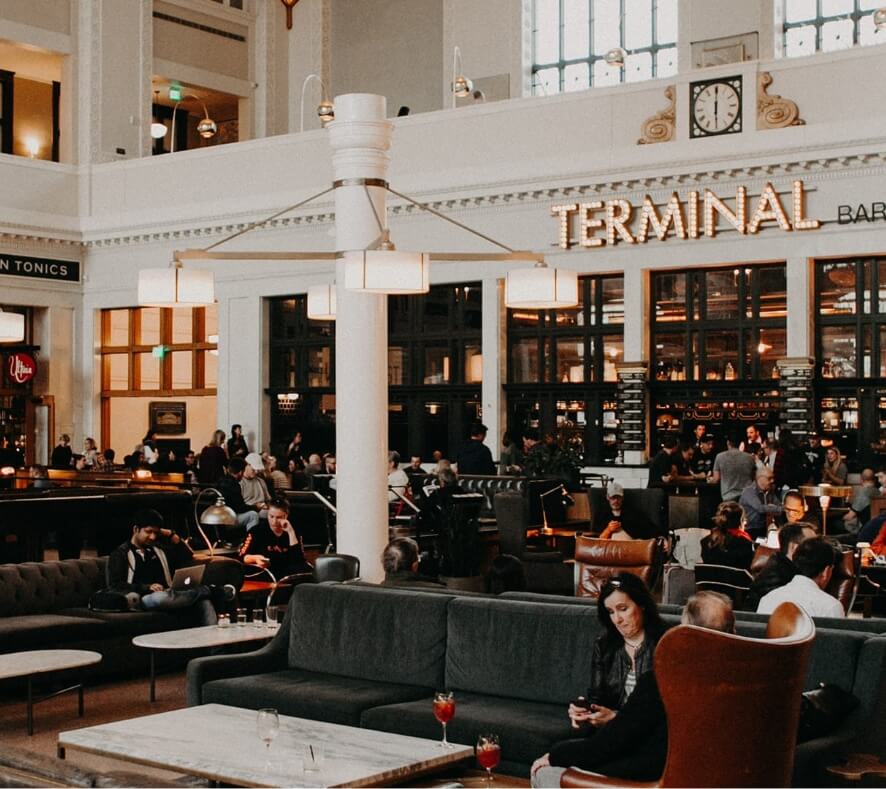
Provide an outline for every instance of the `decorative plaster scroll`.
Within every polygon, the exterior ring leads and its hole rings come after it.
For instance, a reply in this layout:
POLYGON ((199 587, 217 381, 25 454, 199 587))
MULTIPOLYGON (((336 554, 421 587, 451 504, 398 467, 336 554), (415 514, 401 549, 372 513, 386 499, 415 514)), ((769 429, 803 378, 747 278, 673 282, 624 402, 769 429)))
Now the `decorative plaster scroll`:
POLYGON ((670 103, 669 107, 657 113, 643 123, 643 135, 636 144, 650 144, 671 141, 674 137, 676 118, 676 102, 675 85, 669 85, 663 93, 670 103))
POLYGON ((805 121, 799 117, 798 105, 793 100, 785 99, 778 95, 768 95, 767 90, 773 81, 772 73, 763 71, 758 74, 757 119, 757 129, 766 129, 782 128, 790 126, 805 125, 805 121))

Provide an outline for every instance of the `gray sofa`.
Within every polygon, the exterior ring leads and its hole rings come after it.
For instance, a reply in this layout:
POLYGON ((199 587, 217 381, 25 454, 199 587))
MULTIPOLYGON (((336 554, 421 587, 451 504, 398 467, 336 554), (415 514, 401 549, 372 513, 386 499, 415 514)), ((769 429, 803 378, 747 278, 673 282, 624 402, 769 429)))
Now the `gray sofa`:
MULTIPOLYGON (((131 673, 135 668, 147 671, 148 651, 132 646, 132 637, 145 633, 164 631, 199 624, 193 616, 155 612, 141 612, 101 613, 88 610, 88 601, 94 592, 106 586, 106 557, 0 565, 0 653, 55 648, 86 649, 100 652, 104 659, 93 670, 103 675, 131 673)), ((176 664, 183 664, 182 656, 177 656, 176 664)))
MULTIPOLYGON (((273 641, 261 650, 243 655, 199 658, 188 663, 188 705, 215 702, 250 708, 273 706, 284 714, 431 738, 440 737, 440 728, 431 711, 433 690, 447 688, 457 696, 456 714, 448 729, 452 741, 472 744, 481 730, 496 731, 502 737, 502 772, 525 776, 533 759, 548 750, 551 744, 570 735, 566 705, 589 686, 591 646, 601 630, 594 605, 576 604, 573 598, 524 599, 461 597, 443 593, 351 585, 322 584, 295 588, 285 623, 273 641)), ((807 680, 808 689, 824 682, 837 683, 861 698, 861 706, 835 735, 801 745, 797 757, 797 783, 809 786, 835 751, 863 731, 883 731, 886 699, 881 699, 886 661, 886 637, 860 632, 819 628, 807 680)), ((741 634, 762 637, 764 622, 739 621, 741 634)), ((677 623, 678 616, 665 613, 668 623, 677 623)))

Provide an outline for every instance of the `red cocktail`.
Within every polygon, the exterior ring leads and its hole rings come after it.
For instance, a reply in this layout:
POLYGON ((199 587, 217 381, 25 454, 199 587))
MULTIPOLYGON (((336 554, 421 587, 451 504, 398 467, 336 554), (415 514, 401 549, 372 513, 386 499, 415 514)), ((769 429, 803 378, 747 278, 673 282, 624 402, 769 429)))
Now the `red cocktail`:
POLYGON ((455 711, 455 702, 454 695, 450 692, 439 692, 435 694, 433 705, 433 709, 436 719, 442 724, 443 730, 443 734, 441 746, 446 748, 451 747, 446 738, 446 724, 454 717, 455 711))
POLYGON ((492 769, 496 767, 500 762, 501 758, 501 749, 498 735, 492 734, 481 734, 478 738, 476 749, 476 756, 480 766, 487 770, 487 776, 488 786, 492 786, 492 769))

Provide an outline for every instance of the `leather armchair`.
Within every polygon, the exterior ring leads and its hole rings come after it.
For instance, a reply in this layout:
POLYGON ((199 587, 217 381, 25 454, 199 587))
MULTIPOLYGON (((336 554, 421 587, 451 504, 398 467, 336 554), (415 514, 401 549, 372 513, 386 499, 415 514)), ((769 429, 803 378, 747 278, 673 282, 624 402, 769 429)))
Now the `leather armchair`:
POLYGON ((565 564, 563 554, 543 546, 527 545, 526 532, 529 527, 529 503, 526 495, 514 491, 507 491, 496 494, 494 498, 495 513, 499 531, 500 552, 514 555, 523 562, 528 591, 571 595, 574 585, 572 564, 565 564))
MULTIPOLYGON (((855 602, 860 581, 859 560, 853 549, 842 549, 830 582, 825 591, 839 600, 848 616, 855 602)), ((750 568, 751 574, 756 577, 777 549, 762 545, 757 547, 750 568)))
POLYGON ((330 581, 342 582, 357 579, 360 573, 360 561, 358 557, 344 554, 319 554, 314 561, 313 576, 314 582, 319 583, 330 581))
POLYGON ((770 616, 766 639, 754 639, 683 625, 666 632, 655 651, 656 675, 667 715, 668 751, 663 776, 656 782, 630 782, 574 769, 567 770, 560 781, 562 787, 671 787, 790 786, 803 688, 815 633, 813 621, 795 605, 785 602, 770 616))
POLYGON ((729 566, 701 562, 695 566, 695 580, 696 590, 705 590, 714 591, 727 595, 732 601, 735 609, 742 608, 745 596, 753 581, 753 576, 746 570, 729 566))
POLYGON ((575 560, 578 568, 576 596, 597 598, 604 584, 613 576, 621 572, 630 572, 639 576, 651 590, 658 580, 665 559, 662 539, 636 540, 603 540, 583 535, 576 535, 575 560))

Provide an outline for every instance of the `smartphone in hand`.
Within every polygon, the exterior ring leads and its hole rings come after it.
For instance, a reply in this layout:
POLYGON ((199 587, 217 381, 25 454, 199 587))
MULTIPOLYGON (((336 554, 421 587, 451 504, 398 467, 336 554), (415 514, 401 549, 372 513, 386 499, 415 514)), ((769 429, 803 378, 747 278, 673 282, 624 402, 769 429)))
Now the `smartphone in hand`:
POLYGON ((572 702, 573 705, 584 709, 590 709, 591 706, 589 701, 583 696, 580 696, 575 699, 572 702))

